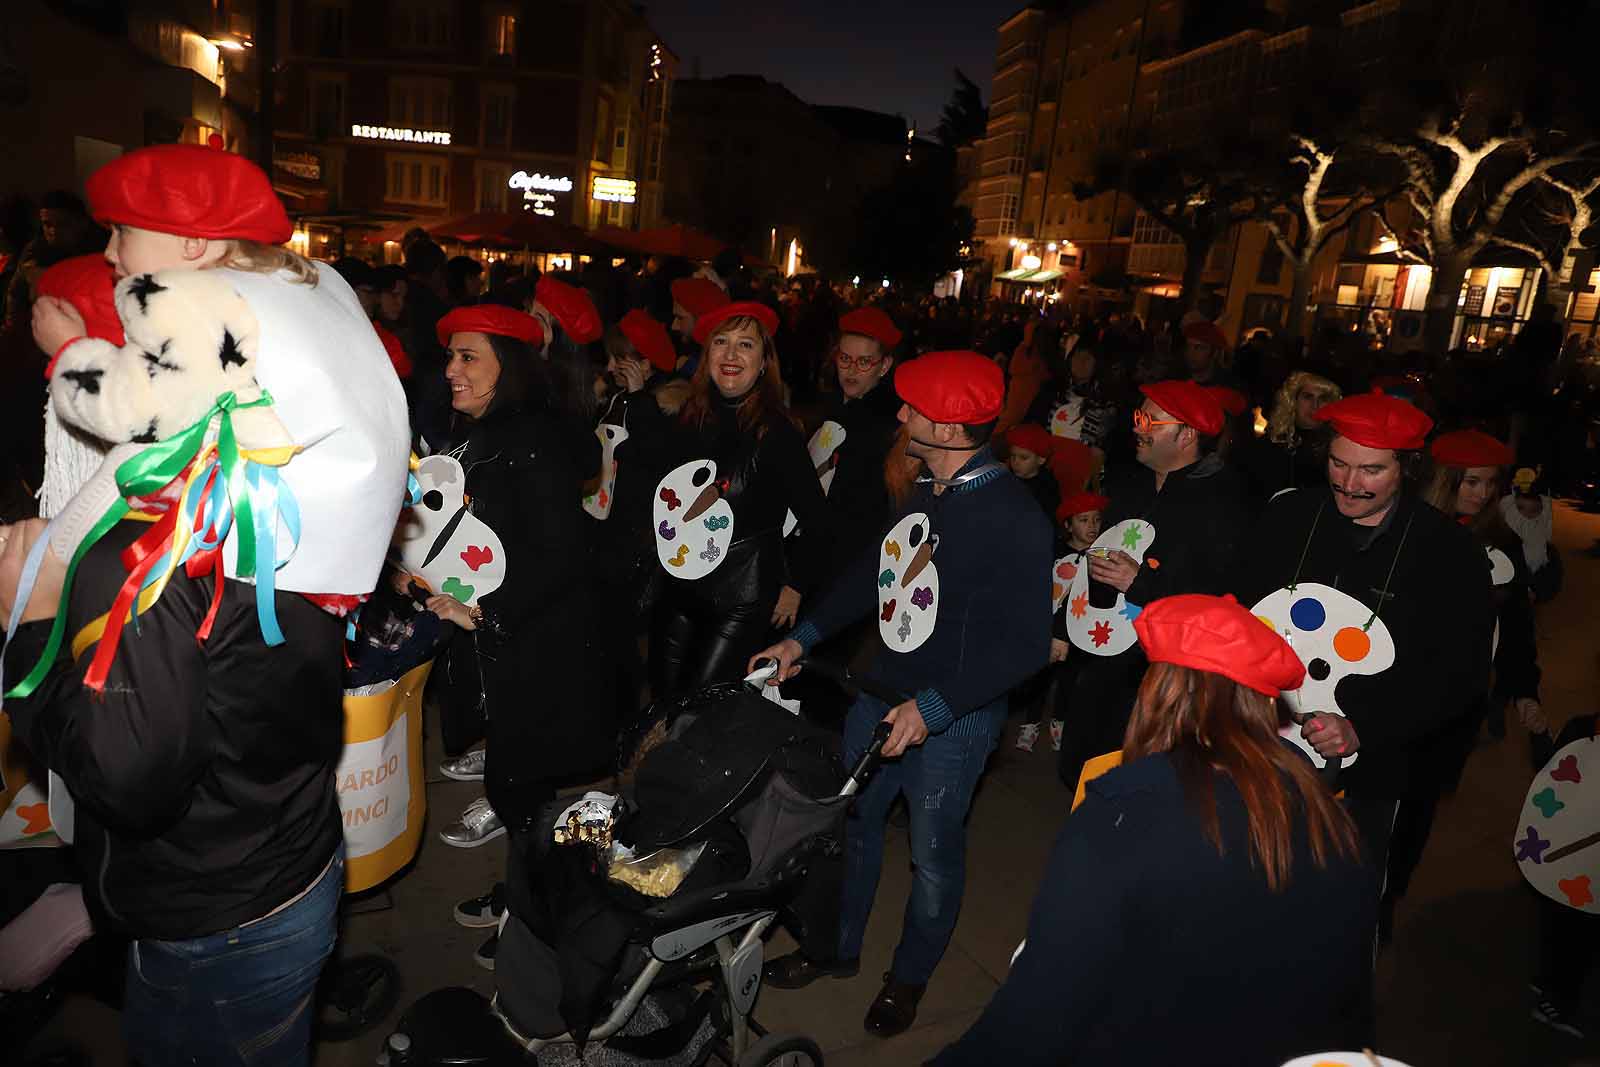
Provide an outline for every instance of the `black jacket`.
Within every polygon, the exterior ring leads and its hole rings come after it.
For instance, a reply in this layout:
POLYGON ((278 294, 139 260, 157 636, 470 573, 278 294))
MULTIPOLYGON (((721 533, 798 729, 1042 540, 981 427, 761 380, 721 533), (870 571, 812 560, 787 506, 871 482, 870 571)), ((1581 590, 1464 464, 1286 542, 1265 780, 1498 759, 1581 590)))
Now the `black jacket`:
POLYGON ((839 572, 875 541, 888 522, 891 504, 884 477, 885 461, 896 434, 901 403, 888 376, 859 400, 848 400, 836 393, 822 415, 823 421, 835 421, 845 429, 845 439, 833 456, 834 478, 827 497, 835 518, 835 534, 830 545, 818 545, 822 535, 812 537, 802 525, 799 531, 804 553, 816 552, 830 563, 826 568, 829 575, 839 572))
POLYGON ((1126 594, 1128 600, 1142 607, 1162 597, 1185 593, 1220 594, 1226 590, 1240 539, 1248 528, 1251 512, 1242 481, 1233 469, 1213 454, 1168 475, 1160 491, 1156 489, 1154 472, 1138 464, 1119 468, 1106 479, 1105 492, 1110 501, 1103 520, 1105 530, 1124 519, 1141 518, 1154 525, 1154 539, 1147 547, 1144 564, 1126 594))
POLYGON ((1486 554, 1465 530, 1406 490, 1378 528, 1359 527, 1340 516, 1328 489, 1304 489, 1282 495, 1269 504, 1233 571, 1233 589, 1246 607, 1296 579, 1333 586, 1379 612, 1395 643, 1396 663, 1378 674, 1346 677, 1336 691, 1340 708, 1352 721, 1360 741, 1359 759, 1340 776, 1350 792, 1397 798, 1404 788, 1412 755, 1442 727, 1478 701, 1487 689, 1492 610, 1486 554), (1379 600, 1387 584, 1388 594, 1380 609, 1379 600))
POLYGON ((1319 488, 1327 483, 1327 444, 1330 435, 1325 431, 1300 432, 1293 446, 1275 443, 1266 437, 1251 436, 1235 441, 1233 458, 1248 480, 1253 497, 1262 504, 1283 489, 1302 488, 1319 488))
POLYGON ((551 783, 606 768, 612 757, 616 726, 607 665, 601 661, 595 630, 608 622, 592 616, 586 544, 588 518, 581 508, 582 485, 599 470, 600 445, 588 427, 544 413, 513 411, 492 414, 472 428, 462 460, 472 513, 496 531, 506 552, 504 584, 479 599, 484 621, 475 632, 460 632, 452 644, 452 655, 474 654, 480 664, 490 743, 486 784, 491 803, 509 825, 531 816, 543 801, 551 783))
POLYGON ((1375 922, 1377 880, 1366 866, 1333 858, 1321 870, 1312 862, 1303 820, 1296 821, 1291 879, 1282 892, 1272 893, 1249 853, 1245 806, 1227 776, 1214 774, 1216 806, 1224 848, 1220 856, 1193 811, 1171 754, 1142 758, 1090 782, 1083 805, 1067 819, 1054 848, 1033 906, 1023 949, 981 1017, 966 1034, 932 1061, 937 1067, 1070 1064, 1080 1067, 1193 1064, 1208 1067, 1274 1067, 1308 1050, 1363 1047, 1362 1018, 1371 994, 1371 931, 1375 922))
MULTIPOLYGON (((32 753, 63 777, 76 803, 76 842, 92 913, 135 936, 175 941, 215 933, 266 914, 306 888, 328 863, 343 834, 333 779, 343 740, 342 677, 343 622, 296 594, 278 593, 274 606, 286 643, 270 648, 261 639, 252 584, 228 580, 211 636, 202 645, 195 636, 210 606, 214 580, 190 578, 180 567, 158 602, 125 629, 102 697, 81 686, 92 652, 73 663, 65 650, 45 682, 29 697, 5 702, 18 735, 32 753)), ((125 520, 87 554, 74 581, 66 628, 67 640, 109 608, 126 575, 118 554, 149 527, 125 520)), ((7 680, 22 678, 43 650, 50 622, 23 625, 4 654, 7 680)))

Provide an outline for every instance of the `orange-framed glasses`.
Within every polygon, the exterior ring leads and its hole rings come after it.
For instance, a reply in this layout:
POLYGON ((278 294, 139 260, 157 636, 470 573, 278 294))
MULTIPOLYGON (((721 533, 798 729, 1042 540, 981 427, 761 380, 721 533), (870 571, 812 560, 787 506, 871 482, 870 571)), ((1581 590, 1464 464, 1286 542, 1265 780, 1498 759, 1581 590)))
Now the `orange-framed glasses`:
POLYGON ((883 360, 884 356, 859 356, 853 357, 839 348, 834 350, 834 360, 837 366, 842 369, 854 368, 863 371, 870 370, 883 360))
POLYGON ((1133 410, 1132 417, 1133 426, 1136 432, 1144 433, 1149 431, 1152 427, 1167 425, 1185 425, 1181 420, 1166 419, 1162 420, 1153 419, 1148 413, 1141 408, 1133 410))

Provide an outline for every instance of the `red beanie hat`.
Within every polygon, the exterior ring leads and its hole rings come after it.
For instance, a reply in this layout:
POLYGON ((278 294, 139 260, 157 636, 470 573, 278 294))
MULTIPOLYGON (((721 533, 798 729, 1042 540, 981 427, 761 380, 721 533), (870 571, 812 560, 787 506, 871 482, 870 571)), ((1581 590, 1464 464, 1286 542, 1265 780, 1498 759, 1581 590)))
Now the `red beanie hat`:
POLYGON ((1225 350, 1229 347, 1226 336, 1220 328, 1213 322, 1206 320, 1197 320, 1189 323, 1182 328, 1183 335, 1188 340, 1205 344, 1219 350, 1225 350))
POLYGON ((1375 390, 1371 393, 1352 396, 1324 405, 1313 416, 1316 420, 1329 423, 1338 434, 1360 445, 1379 449, 1414 450, 1422 448, 1433 425, 1431 418, 1409 402, 1375 390))
POLYGON ((51 296, 64 300, 73 306, 83 318, 89 336, 109 341, 120 347, 125 343, 124 330, 114 303, 115 279, 113 268, 101 253, 94 253, 71 258, 57 263, 43 272, 37 279, 36 291, 39 296, 51 296))
POLYGON ((250 160, 219 148, 174 144, 141 148, 121 156, 95 172, 85 184, 93 218, 103 224, 120 224, 187 237, 252 240, 270 245, 288 242, 294 229, 267 175, 250 160))
POLYGON ((693 338, 702 345, 706 344, 718 326, 732 318, 745 317, 756 319, 771 336, 776 332, 778 325, 778 315, 767 305, 757 301, 725 302, 697 318, 693 330, 693 338))
POLYGON ((686 277, 675 280, 670 287, 671 296, 674 302, 682 307, 693 318, 697 320, 705 314, 731 301, 726 292, 710 280, 700 277, 686 277))
POLYGON ((1442 434, 1433 441, 1430 450, 1433 459, 1441 465, 1464 468, 1479 467, 1508 467, 1516 460, 1509 447, 1489 434, 1476 430, 1463 430, 1442 434))
POLYGON ((895 388, 900 398, 925 417, 936 423, 981 425, 995 420, 1001 412, 1005 394, 1004 374, 993 361, 974 351, 941 351, 928 353, 899 366, 894 377, 895 388))
POLYGON ((550 311, 567 335, 580 344, 587 344, 599 339, 603 331, 603 322, 587 291, 543 274, 536 283, 535 294, 537 301, 550 311))
POLYGON ((1050 459, 1055 449, 1056 439, 1045 427, 1035 424, 1023 424, 1015 427, 1004 434, 1007 447, 1024 449, 1046 459, 1050 459))
POLYGON ((491 304, 480 304, 454 308, 437 322, 436 332, 440 345, 448 346, 452 334, 463 332, 475 332, 509 337, 533 345, 540 345, 543 340, 543 326, 536 317, 509 307, 491 304))
POLYGON ((1056 511, 1057 521, 1064 522, 1073 516, 1089 512, 1104 511, 1109 504, 1109 498, 1099 494, 1087 491, 1072 494, 1062 499, 1056 511))
POLYGON ((1218 597, 1200 594, 1186 594, 1155 600, 1134 618, 1134 626, 1148 659, 1219 674, 1269 697, 1277 697, 1282 691, 1300 688, 1306 669, 1287 642, 1231 596, 1218 597))
POLYGON ((877 340, 886 351, 892 349, 899 344, 902 334, 888 314, 875 307, 863 307, 849 312, 840 318, 838 326, 841 334, 858 334, 877 340))
POLYGON ((620 329, 631 345, 656 369, 663 372, 671 372, 676 366, 677 354, 667 330, 663 324, 643 310, 635 309, 628 312, 619 323, 620 329))
POLYGON ((1216 393, 1208 388, 1188 380, 1166 380, 1140 386, 1140 391, 1153 402, 1176 419, 1192 427, 1200 433, 1209 436, 1220 432, 1224 423, 1224 408, 1216 393))

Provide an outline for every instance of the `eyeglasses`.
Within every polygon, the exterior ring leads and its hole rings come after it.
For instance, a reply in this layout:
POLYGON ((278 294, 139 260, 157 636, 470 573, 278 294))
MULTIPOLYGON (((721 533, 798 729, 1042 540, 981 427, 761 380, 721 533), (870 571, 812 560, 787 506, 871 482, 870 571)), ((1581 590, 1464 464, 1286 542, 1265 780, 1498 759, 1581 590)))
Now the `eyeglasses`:
POLYGON ((864 371, 869 370, 883 360, 882 356, 871 357, 867 356, 861 356, 853 357, 841 350, 835 349, 834 359, 837 366, 842 369, 853 368, 864 371))
POLYGON ((1152 427, 1167 425, 1186 425, 1180 420, 1167 419, 1163 420, 1155 420, 1141 408, 1133 410, 1132 417, 1133 426, 1136 432, 1143 433, 1148 432, 1152 427))

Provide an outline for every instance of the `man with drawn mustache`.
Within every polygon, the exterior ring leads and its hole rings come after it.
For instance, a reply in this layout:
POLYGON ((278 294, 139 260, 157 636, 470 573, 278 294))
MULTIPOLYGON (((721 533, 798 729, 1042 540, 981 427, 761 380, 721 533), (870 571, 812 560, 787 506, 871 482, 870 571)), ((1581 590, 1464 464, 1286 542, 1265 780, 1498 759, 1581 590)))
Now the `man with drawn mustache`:
MULTIPOLYGON (((1328 761, 1361 757, 1340 771, 1338 782, 1374 867, 1383 871, 1409 759, 1486 689, 1493 618, 1488 561, 1466 530, 1422 501, 1416 490, 1427 463, 1423 448, 1433 420, 1409 402, 1374 391, 1323 406, 1314 417, 1331 425, 1326 488, 1285 491, 1269 504, 1235 568, 1237 598, 1248 607, 1277 589, 1311 582, 1331 586, 1363 603, 1387 627, 1395 646, 1395 663, 1376 674, 1346 676, 1335 691, 1339 710, 1307 709, 1301 735, 1328 761)), ((1306 665, 1312 678, 1326 678, 1331 664, 1314 661, 1306 665)))

